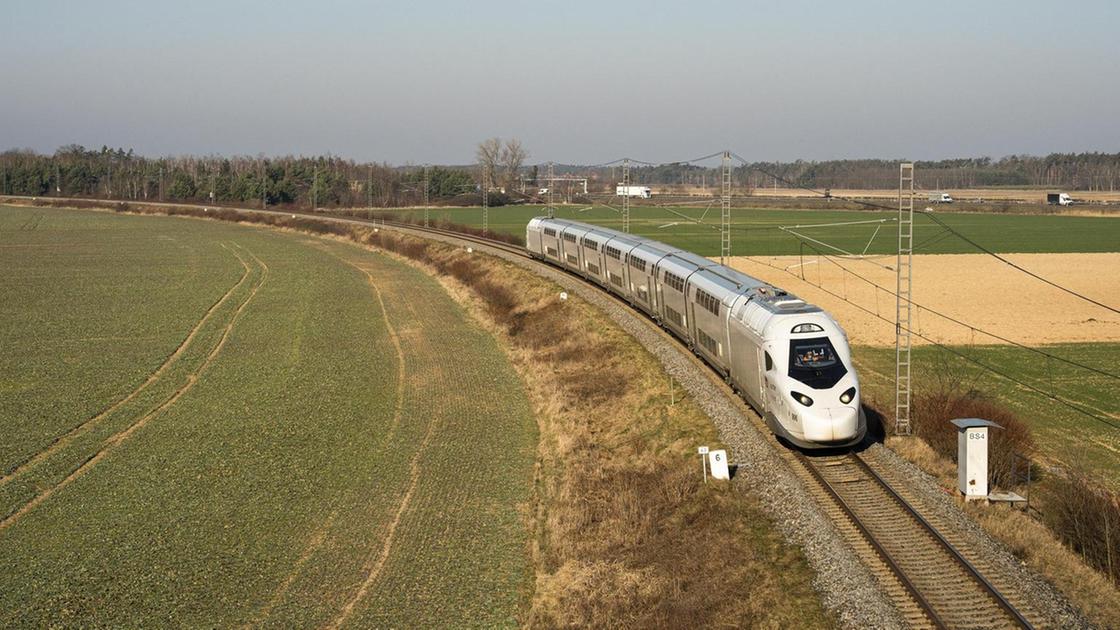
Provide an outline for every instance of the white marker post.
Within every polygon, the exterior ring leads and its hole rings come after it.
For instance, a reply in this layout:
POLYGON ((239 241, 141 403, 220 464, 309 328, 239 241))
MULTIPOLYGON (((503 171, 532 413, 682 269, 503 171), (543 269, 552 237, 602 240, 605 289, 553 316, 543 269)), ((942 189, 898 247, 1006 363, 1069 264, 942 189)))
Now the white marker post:
POLYGON ((705 459, 705 455, 709 454, 709 447, 705 446, 698 447, 698 452, 701 458, 704 481, 706 484, 707 476, 707 467, 705 459))
POLYGON ((710 466, 713 479, 726 480, 730 480, 726 451, 724 450, 714 450, 709 453, 710 466))

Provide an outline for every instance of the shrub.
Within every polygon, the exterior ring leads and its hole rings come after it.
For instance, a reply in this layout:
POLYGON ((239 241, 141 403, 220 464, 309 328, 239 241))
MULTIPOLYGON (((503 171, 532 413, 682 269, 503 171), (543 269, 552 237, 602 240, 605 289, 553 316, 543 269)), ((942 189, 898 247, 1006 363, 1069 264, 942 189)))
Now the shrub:
POLYGON ((1029 426, 1005 407, 981 393, 973 390, 962 394, 947 392, 935 392, 916 395, 914 401, 913 427, 915 433, 922 438, 937 452, 955 462, 957 455, 957 429, 949 421, 959 418, 981 418, 1000 424, 1003 429, 992 429, 989 447, 989 474, 991 482, 996 486, 1010 487, 1014 482, 1013 473, 1017 455, 1030 459, 1035 452, 1036 448, 1029 426))
POLYGON ((1101 481, 1085 471, 1071 470, 1053 476, 1046 494, 1044 520, 1052 531, 1090 564, 1107 575, 1116 584, 1120 579, 1120 495, 1106 488, 1101 481))

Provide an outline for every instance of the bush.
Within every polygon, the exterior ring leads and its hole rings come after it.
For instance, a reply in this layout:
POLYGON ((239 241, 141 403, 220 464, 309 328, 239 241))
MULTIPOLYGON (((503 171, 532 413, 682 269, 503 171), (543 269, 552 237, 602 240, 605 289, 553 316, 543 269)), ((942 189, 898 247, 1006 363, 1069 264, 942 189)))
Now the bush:
POLYGON ((992 429, 989 447, 989 477, 992 484, 1007 488, 1015 484, 1013 473, 1017 455, 1031 460, 1036 452, 1036 445, 1028 425, 1002 404, 975 390, 962 391, 957 382, 949 380, 941 380, 928 391, 915 393, 913 400, 912 426, 915 434, 925 440, 934 451, 956 463, 957 455, 957 429, 949 421, 959 418, 979 418, 992 421, 1000 425, 1003 429, 992 429))
POLYGON ((1120 495, 1107 489, 1100 480, 1081 470, 1072 470, 1053 476, 1046 494, 1043 518, 1050 529, 1075 551, 1084 557, 1088 563, 1104 573, 1116 584, 1120 579, 1120 495))

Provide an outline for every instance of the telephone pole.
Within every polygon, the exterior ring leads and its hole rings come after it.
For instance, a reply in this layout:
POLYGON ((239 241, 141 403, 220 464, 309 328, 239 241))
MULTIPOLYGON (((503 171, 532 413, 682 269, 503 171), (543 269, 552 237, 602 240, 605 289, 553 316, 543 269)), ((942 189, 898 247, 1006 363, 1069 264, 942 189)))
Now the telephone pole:
POLYGON ((730 262, 731 252, 730 208, 731 202, 731 159, 729 151, 724 151, 722 159, 722 180, 721 203, 721 264, 726 265, 730 262))
POLYGON ((899 183, 898 248, 896 267, 896 382, 895 431, 897 435, 910 435, 912 430, 911 420, 911 310, 914 186, 914 163, 901 163, 899 183))
POLYGON ((554 195, 554 167, 553 162, 549 161, 547 165, 547 180, 548 184, 547 191, 547 218, 555 218, 554 195))
POLYGON ((488 195, 490 184, 490 170, 488 165, 484 163, 483 168, 481 188, 482 196, 482 229, 484 233, 488 233, 488 214, 489 204, 488 195))
POLYGON ((630 160, 627 158, 623 160, 622 174, 623 173, 623 226, 623 232, 630 233, 630 160))
POLYGON ((422 200, 424 212, 424 226, 428 228, 429 224, 429 167, 426 163, 423 168, 423 181, 422 200))

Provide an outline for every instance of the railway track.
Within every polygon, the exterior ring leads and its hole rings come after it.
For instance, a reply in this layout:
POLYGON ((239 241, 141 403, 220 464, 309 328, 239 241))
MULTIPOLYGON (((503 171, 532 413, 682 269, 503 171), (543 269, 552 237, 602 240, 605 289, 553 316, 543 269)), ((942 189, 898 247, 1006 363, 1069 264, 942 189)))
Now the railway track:
POLYGON ((1025 613, 1025 603, 1014 603, 974 564, 856 452, 813 456, 795 452, 794 456, 814 482, 827 512, 875 575, 908 623, 915 628, 1033 628, 1025 613))

